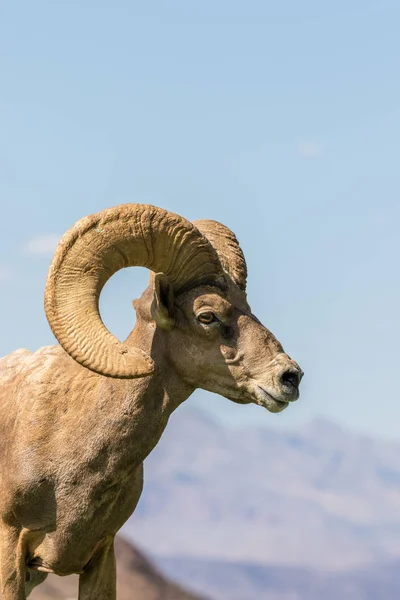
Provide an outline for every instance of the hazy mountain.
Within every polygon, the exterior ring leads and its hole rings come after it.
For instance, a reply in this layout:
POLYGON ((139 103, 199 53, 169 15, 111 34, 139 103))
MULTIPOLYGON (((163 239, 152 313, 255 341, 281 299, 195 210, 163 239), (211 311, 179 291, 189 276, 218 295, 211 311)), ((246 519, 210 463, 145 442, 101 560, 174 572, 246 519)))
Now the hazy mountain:
POLYGON ((352 569, 371 564, 390 562, 400 557, 400 445, 372 439, 346 431, 324 420, 316 420, 293 432, 285 432, 262 428, 227 429, 217 424, 200 412, 183 407, 173 415, 162 439, 145 464, 145 489, 136 513, 124 531, 151 552, 166 556, 179 556, 325 569, 352 569))
MULTIPOLYGON (((200 600, 205 597, 189 593, 179 586, 172 583, 140 552, 122 538, 117 538, 116 545, 117 569, 117 594, 118 600, 200 600)), ((77 586, 78 580, 77 576, 61 577, 49 575, 45 582, 34 590, 28 600, 75 600, 78 596, 77 586)))
POLYGON ((194 589, 209 593, 216 600, 253 600, 258 597, 267 600, 393 600, 400 597, 400 563, 345 572, 329 573, 304 568, 229 562, 179 558, 162 558, 161 564, 165 571, 171 576, 189 584, 194 589))

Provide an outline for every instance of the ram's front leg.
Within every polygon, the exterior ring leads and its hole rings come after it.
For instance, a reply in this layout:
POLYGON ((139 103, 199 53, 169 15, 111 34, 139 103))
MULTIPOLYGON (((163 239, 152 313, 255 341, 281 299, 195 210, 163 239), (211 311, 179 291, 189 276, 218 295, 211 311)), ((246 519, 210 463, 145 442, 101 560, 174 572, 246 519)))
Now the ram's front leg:
POLYGON ((109 537, 96 552, 83 572, 79 577, 79 600, 116 600, 116 569, 114 549, 114 537, 109 537))
POLYGON ((27 530, 23 530, 2 524, 0 527, 0 568, 1 580, 2 600, 26 600, 25 586, 26 570, 26 556, 27 552, 26 543, 26 538, 27 530))

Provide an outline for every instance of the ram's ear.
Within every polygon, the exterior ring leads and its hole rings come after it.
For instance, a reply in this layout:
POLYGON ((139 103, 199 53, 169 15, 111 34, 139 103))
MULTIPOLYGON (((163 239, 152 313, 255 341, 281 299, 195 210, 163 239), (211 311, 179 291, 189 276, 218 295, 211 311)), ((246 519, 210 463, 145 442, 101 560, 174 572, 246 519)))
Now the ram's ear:
POLYGON ((169 330, 173 327, 174 323, 173 313, 174 301, 173 289, 168 277, 161 273, 154 274, 154 296, 151 308, 152 317, 155 321, 158 327, 169 330))

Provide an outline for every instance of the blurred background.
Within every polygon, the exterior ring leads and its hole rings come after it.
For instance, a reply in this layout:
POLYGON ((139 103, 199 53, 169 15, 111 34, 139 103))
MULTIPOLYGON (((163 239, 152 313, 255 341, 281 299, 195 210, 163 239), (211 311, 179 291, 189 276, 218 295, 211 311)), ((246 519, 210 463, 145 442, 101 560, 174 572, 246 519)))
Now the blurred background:
MULTIPOLYGON (((241 406, 199 390, 175 413, 162 440, 145 465, 146 485, 138 510, 124 531, 167 575, 215 600, 344 598, 377 599, 394 598, 400 591, 395 575, 400 565, 400 401, 398 385, 400 206, 400 72, 399 4, 393 0, 356 0, 321 3, 316 0, 167 2, 22 0, 0 7, 0 219, 1 355, 23 346, 31 350, 54 342, 43 312, 43 291, 48 266, 60 235, 82 216, 124 202, 152 203, 187 217, 219 219, 237 233, 249 268, 248 297, 254 312, 305 370, 300 401, 277 416, 255 406, 241 406)), ((105 323, 120 339, 126 336, 136 321, 130 301, 141 294, 149 275, 141 268, 117 273, 102 293, 101 308, 105 323)))

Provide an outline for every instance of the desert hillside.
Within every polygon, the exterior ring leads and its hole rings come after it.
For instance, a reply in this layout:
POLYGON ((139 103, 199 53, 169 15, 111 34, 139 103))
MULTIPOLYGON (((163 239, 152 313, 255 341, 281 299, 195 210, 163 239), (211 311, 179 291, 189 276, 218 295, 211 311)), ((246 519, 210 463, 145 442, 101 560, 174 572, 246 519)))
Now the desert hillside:
MULTIPOLYGON (((116 544, 117 566, 117 596, 118 600, 203 600, 200 596, 188 592, 174 584, 161 574, 153 564, 136 549, 122 538, 118 538, 116 544)), ((78 580, 76 576, 64 577, 49 576, 45 582, 34 590, 29 599, 30 600, 75 600, 77 596, 77 586, 78 580)))

